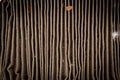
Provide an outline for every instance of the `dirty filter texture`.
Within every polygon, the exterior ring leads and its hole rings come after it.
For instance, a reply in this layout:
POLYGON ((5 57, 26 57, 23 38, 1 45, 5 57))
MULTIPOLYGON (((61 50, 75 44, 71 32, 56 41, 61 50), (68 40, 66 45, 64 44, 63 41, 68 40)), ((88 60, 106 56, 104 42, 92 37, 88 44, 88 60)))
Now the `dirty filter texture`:
POLYGON ((63 79, 70 80, 120 80, 120 0, 2 0, 1 3, 2 7, 2 11, 0 12, 2 15, 1 39, 1 69, 0 80, 58 80, 65 80, 63 79))

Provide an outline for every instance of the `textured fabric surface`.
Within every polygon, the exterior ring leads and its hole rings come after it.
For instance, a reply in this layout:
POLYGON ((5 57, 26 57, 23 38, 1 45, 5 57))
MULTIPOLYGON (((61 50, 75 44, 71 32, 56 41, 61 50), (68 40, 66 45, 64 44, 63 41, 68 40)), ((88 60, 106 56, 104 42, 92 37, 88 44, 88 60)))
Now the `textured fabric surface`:
POLYGON ((120 0, 1 0, 0 4, 2 7, 0 12, 2 15, 1 33, 1 65, 0 80, 65 80, 63 79, 70 80, 120 80, 120 0))

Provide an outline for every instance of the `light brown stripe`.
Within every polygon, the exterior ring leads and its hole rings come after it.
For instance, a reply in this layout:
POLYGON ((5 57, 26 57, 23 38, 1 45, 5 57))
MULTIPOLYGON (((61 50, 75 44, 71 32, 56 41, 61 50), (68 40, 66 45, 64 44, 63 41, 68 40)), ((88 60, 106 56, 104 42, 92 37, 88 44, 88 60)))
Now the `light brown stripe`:
POLYGON ((104 10, 105 12, 104 7, 105 3, 104 5, 104 0, 102 0, 102 5, 103 3, 102 7, 102 11, 100 12, 104 12, 102 14, 102 55, 101 60, 102 58, 102 62, 101 66, 102 64, 101 69, 102 67, 101 72, 102 80, 104 80, 104 55, 105 51, 104 53, 105 50, 104 45, 105 47, 104 38, 104 26, 105 28, 104 23, 105 19, 104 21, 104 13, 105 15, 104 10))
POLYGON ((63 24, 63 13, 62 15, 63 11, 63 2, 62 4, 63 0, 61 0, 60 5, 61 3, 60 12, 60 19, 61 17, 60 22, 60 63, 59 61, 60 65, 59 78, 59 80, 62 80, 62 47, 63 35, 63 27, 62 22, 63 24))
POLYGON ((109 49, 108 44, 108 0, 107 0, 106 7, 105 12, 106 10, 105 14, 106 12, 106 23, 105 27, 106 25, 105 30, 105 57, 106 55, 105 62, 105 66, 106 64, 105 71, 105 75, 106 73, 105 78, 107 80, 109 80, 109 75, 108 77, 109 73, 108 75, 109 71, 109 62, 108 64, 109 59, 108 52, 109 54, 108 47, 109 49))
POLYGON ((56 49, 56 80, 60 79, 59 78, 59 41, 60 39, 59 34, 60 36, 59 31, 60 27, 59 23, 60 19, 60 13, 59 6, 60 8, 59 0, 57 0, 57 27, 56 25, 57 29, 56 27, 57 31, 57 36, 56 49))
POLYGON ((87 41, 87 0, 84 0, 84 19, 83 26, 84 30, 83 34, 84 40, 84 46, 83 44, 84 50, 83 51, 84 61, 83 66, 84 64, 83 68, 84 72, 83 71, 84 79, 86 78, 85 68, 86 64, 86 51, 87 53, 86 49, 87 51, 86 47, 87 48, 86 44, 87 46, 86 42, 87 43, 86 39, 87 41))
POLYGON ((33 52, 35 52, 34 56, 35 60, 35 69, 36 67, 35 71, 34 75, 35 73, 35 78, 34 79, 38 80, 39 76, 39 68, 38 70, 39 66, 38 59, 39 59, 38 50, 38 24, 37 26, 38 22, 37 15, 37 10, 38 12, 37 8, 38 4, 37 6, 37 2, 38 1, 34 0, 34 22, 35 30, 34 28, 35 36, 35 44, 34 48, 35 46, 35 51, 33 52))
POLYGON ((23 25, 24 25, 23 20, 24 22, 23 17, 22 5, 22 1, 20 0, 20 26, 21 40, 21 66, 22 64, 21 69, 21 79, 25 79, 26 73, 25 69, 26 71, 26 56, 25 53, 26 55, 25 50, 25 30, 24 32, 25 29, 23 25))
POLYGON ((98 29, 98 38, 99 36, 98 41, 98 48, 99 46, 98 51, 98 80, 102 79, 100 78, 101 74, 100 75, 101 71, 101 65, 102 67, 101 62, 101 39, 102 41, 101 34, 101 21, 102 17, 101 13, 102 15, 102 10, 101 8, 102 4, 101 6, 102 1, 97 2, 99 3, 98 9, 99 7, 98 12, 99 16, 98 29))
POLYGON ((86 74, 87 80, 89 80, 89 74, 90 76, 89 71, 89 66, 90 62, 89 64, 90 51, 90 21, 91 23, 90 18, 90 14, 91 16, 90 11, 91 13, 90 8, 90 0, 89 0, 88 5, 88 26, 87 24, 88 28, 88 32, 87 36, 88 34, 87 43, 87 66, 86 64, 87 68, 87 71, 86 69, 87 73, 86 74))
MULTIPOLYGON (((70 10, 68 13, 68 28, 67 26, 68 30, 68 34, 67 32, 68 36, 68 59, 69 71, 69 75, 68 79, 70 80, 71 78, 71 69, 72 71, 71 66, 71 61, 70 57, 71 51, 71 47, 70 49, 71 44, 70 41, 71 43, 71 39, 70 35, 71 37, 70 32, 71 34, 70 30, 70 26, 71 28, 70 23, 70 10)), ((68 6, 70 6, 70 0, 68 0, 68 6)))
POLYGON ((81 2, 80 1, 82 0, 79 0, 79 6, 78 11, 79 9, 78 14, 79 12, 78 19, 78 62, 79 66, 78 79, 80 79, 81 71, 81 58, 80 56, 81 52, 80 54, 81 50, 81 31, 80 33, 81 29, 81 10, 80 12, 81 8, 81 2))
POLYGON ((49 28, 50 30, 49 25, 49 1, 47 0, 46 4, 47 2, 46 6, 47 4, 47 21, 46 19, 47 23, 46 24, 47 28, 46 33, 47 31, 46 36, 47 36, 46 40, 47 38, 46 45, 47 43, 46 48, 46 74, 47 78, 45 79, 48 79, 48 61, 49 55, 48 57, 49 51, 49 39, 48 41, 49 37, 49 28))
POLYGON ((38 13, 37 11, 38 17, 38 79, 41 79, 41 14, 40 9, 41 11, 40 2, 41 1, 37 0, 37 6, 38 4, 37 9, 38 13))
POLYGON ((69 70, 68 67, 69 69, 68 64, 67 54, 68 50, 67 52, 68 48, 68 44, 67 46, 68 39, 67 30, 67 12, 65 8, 67 5, 66 0, 65 2, 64 5, 65 3, 64 8, 64 27, 63 25, 64 29, 64 36, 65 34, 64 39, 65 39, 63 49, 64 47, 65 53, 65 60, 63 60, 63 62, 65 65, 65 80, 69 79, 68 78, 68 73, 69 75, 68 70, 69 70))
POLYGON ((52 1, 50 1, 50 62, 49 66, 50 64, 49 73, 49 79, 52 79, 52 53, 53 55, 52 50, 52 45, 53 47, 52 42, 52 36, 53 28, 52 25, 53 27, 52 22, 53 22, 52 19, 53 21, 52 16, 53 18, 52 13, 53 15, 52 7, 53 9, 52 4, 53 6, 52 1))
POLYGON ((35 38, 34 33, 34 27, 33 29, 34 23, 34 14, 33 16, 34 12, 34 9, 33 11, 34 5, 32 4, 33 2, 34 1, 30 0, 30 4, 31 8, 30 9, 31 13, 30 17, 31 15, 31 21, 30 19, 31 23, 31 28, 30 26, 31 32, 31 45, 32 57, 32 79, 34 79, 34 75, 35 69, 34 71, 35 67, 34 69, 35 65, 35 60, 34 56, 35 58, 34 47, 34 36, 35 38))
MULTIPOLYGON (((72 40, 71 41, 72 43, 71 43, 71 46, 72 46, 72 51, 71 52, 73 53, 71 55, 72 55, 72 60, 71 60, 71 64, 70 65, 71 65, 71 70, 72 72, 71 73, 73 74, 71 75, 73 77, 73 79, 75 79, 75 63, 74 60, 76 60, 74 58, 75 57, 75 49, 74 48, 75 48, 75 39, 74 38, 75 36, 74 36, 75 34, 74 34, 75 29, 74 28, 75 28, 74 23, 75 21, 74 21, 75 17, 74 17, 74 12, 75 10, 74 10, 74 7, 73 7, 73 10, 72 10, 72 26, 71 27, 72 27, 72 40)), ((72 6, 74 6, 74 1, 72 0, 72 6)), ((71 32, 70 32, 71 33, 71 32)), ((71 34, 70 35, 71 35, 71 34)))
POLYGON ((84 10, 83 12, 84 8, 84 4, 83 0, 82 1, 82 6, 81 11, 82 9, 82 15, 81 13, 82 18, 80 19, 82 19, 81 24, 81 80, 84 80, 84 61, 83 63, 84 59, 84 52, 83 54, 84 48, 84 39, 83 35, 84 37, 83 33, 84 35, 83 26, 84 12, 83 14, 84 10))
POLYGON ((94 37, 94 25, 95 27, 94 22, 94 0, 92 0, 92 5, 93 3, 92 8, 92 16, 91 29, 91 56, 90 54, 91 58, 91 74, 90 72, 91 76, 91 79, 94 80, 95 79, 94 76, 94 55, 95 57, 94 52, 94 47, 95 49, 94 44, 94 40, 95 42, 94 37))
POLYGON ((31 79, 32 74, 31 71, 32 73, 31 68, 31 48, 30 41, 31 43, 30 36, 31 32, 30 27, 30 20, 29 16, 30 18, 30 13, 29 2, 27 0, 27 24, 28 22, 27 29, 28 31, 27 36, 28 40, 27 41, 27 46, 28 50, 27 54, 28 54, 27 58, 28 58, 27 62, 28 66, 27 67, 28 75, 28 79, 31 79))
POLYGON ((77 53, 78 49, 78 29, 77 31, 78 27, 78 21, 77 23, 78 17, 77 19, 78 13, 78 1, 76 0, 74 4, 75 6, 75 12, 74 10, 75 14, 75 25, 74 23, 75 27, 75 79, 77 79, 78 75, 78 51, 77 53))
POLYGON ((98 70, 98 60, 97 55, 98 57, 97 53, 98 55, 98 39, 97 34, 98 36, 98 30, 97 32, 98 28, 98 1, 96 1, 95 8, 95 27, 94 25, 95 29, 95 56, 94 61, 95 59, 95 79, 99 80, 98 79, 98 74, 97 76, 98 70))
POLYGON ((43 0, 41 0, 40 5, 41 18, 40 22, 41 20, 40 30, 41 28, 40 32, 41 38, 41 43, 40 41, 41 45, 40 47, 41 51, 40 50, 41 57, 40 58, 41 62, 40 67, 41 67, 40 71, 41 69, 40 75, 41 73, 41 78, 39 79, 43 80, 44 79, 43 74, 44 76, 44 72, 43 68, 44 70, 43 66, 44 68, 43 63, 43 44, 44 46, 43 41, 43 11, 42 13, 43 7, 43 2, 42 4, 43 0))
POLYGON ((56 25, 55 27, 55 22, 56 14, 55 16, 56 10, 55 12, 56 8, 56 0, 54 0, 53 6, 54 4, 53 11, 53 28, 52 41, 52 46, 53 44, 52 48, 52 52, 53 50, 52 55, 52 80, 54 80, 54 79, 55 70, 54 72, 55 68, 54 65, 55 67, 54 63, 55 65, 55 59, 54 61, 55 57, 54 59, 55 53, 55 49, 54 51, 55 45, 55 29, 56 25))

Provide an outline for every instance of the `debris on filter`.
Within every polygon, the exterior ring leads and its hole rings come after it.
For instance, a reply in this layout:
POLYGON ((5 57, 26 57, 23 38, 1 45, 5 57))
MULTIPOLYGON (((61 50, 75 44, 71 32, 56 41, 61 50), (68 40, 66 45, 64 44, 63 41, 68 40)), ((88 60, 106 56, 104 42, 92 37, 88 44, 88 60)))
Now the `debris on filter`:
POLYGON ((112 36, 113 39, 118 38, 118 32, 114 32, 113 31, 112 36))
POLYGON ((69 5, 70 6, 66 6, 66 10, 68 11, 72 10, 73 7, 69 5))

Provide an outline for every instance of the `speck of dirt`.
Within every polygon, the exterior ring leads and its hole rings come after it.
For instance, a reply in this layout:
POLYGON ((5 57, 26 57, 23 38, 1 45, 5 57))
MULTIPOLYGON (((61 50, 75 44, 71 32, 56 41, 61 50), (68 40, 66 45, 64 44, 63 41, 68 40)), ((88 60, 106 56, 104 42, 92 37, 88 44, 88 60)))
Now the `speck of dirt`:
POLYGON ((66 6, 66 10, 68 11, 72 10, 73 7, 69 5, 70 6, 66 6))

